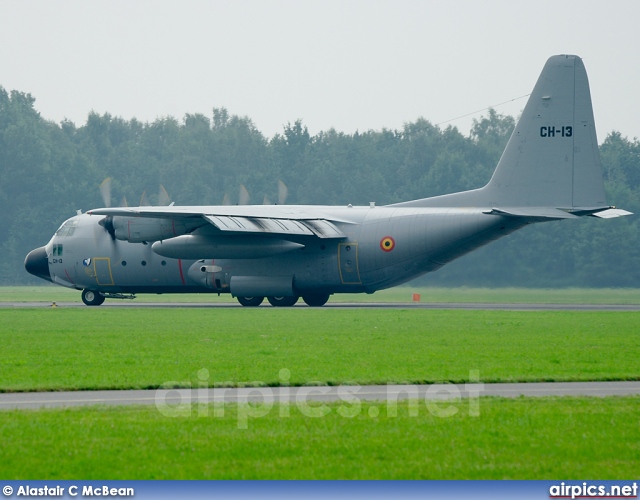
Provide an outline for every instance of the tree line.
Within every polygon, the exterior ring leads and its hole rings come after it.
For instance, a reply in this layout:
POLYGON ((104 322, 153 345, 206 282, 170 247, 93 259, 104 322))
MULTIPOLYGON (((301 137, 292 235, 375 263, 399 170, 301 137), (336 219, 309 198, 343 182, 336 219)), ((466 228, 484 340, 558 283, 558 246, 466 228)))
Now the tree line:
MULTIPOLYGON (((0 249, 4 258, 0 262, 0 285, 37 283, 22 268, 26 252, 47 242, 61 222, 77 211, 103 206, 98 187, 104 179, 111 176, 113 205, 158 203, 161 184, 178 205, 222 204, 225 194, 231 203, 239 203, 239 185, 245 185, 253 205, 278 200, 278 180, 289 186, 288 204, 367 205, 371 200, 381 205, 480 187, 488 182, 515 124, 515 119, 492 110, 475 121, 468 137, 452 126, 441 128, 422 118, 398 128, 347 134, 331 129, 312 136, 300 120, 284 125, 282 132, 270 138, 263 135, 249 118, 233 115, 223 108, 213 108, 211 116, 188 114, 181 120, 167 116, 148 123, 92 112, 81 127, 67 120, 57 123, 41 118, 31 94, 0 89, 0 249)), ((605 221, 592 218, 534 225, 488 246, 420 279, 422 284, 445 286, 529 286, 534 287, 601 286, 640 287, 638 218, 633 216, 605 221)), ((640 212, 640 144, 637 138, 629 139, 614 131, 599 145, 609 203, 634 212, 640 212)))

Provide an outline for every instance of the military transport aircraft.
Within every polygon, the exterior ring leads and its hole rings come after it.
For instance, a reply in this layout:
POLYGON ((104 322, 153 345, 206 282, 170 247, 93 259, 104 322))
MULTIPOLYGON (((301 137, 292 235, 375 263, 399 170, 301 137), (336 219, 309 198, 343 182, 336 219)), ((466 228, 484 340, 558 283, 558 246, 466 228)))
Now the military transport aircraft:
POLYGON ((606 204, 588 80, 582 60, 575 55, 557 55, 548 60, 488 185, 478 189, 384 206, 295 206, 291 205, 225 206, 176 206, 94 209, 64 221, 49 243, 28 253, 24 264, 27 272, 62 286, 82 290, 82 299, 86 305, 99 305, 107 298, 130 298, 140 293, 229 293, 245 306, 259 306, 266 297, 273 306, 292 306, 300 297, 310 306, 323 306, 333 293, 373 292, 400 284, 436 269, 475 249, 532 223, 589 216, 608 218, 631 214, 606 204))

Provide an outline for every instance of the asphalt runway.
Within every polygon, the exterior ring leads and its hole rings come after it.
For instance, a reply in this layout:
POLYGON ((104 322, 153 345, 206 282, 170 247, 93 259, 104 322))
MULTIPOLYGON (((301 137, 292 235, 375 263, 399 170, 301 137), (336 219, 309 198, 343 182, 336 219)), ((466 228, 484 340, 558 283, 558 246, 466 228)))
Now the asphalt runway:
POLYGON ((330 402, 381 401, 387 403, 406 399, 431 400, 459 400, 489 396, 513 398, 523 396, 529 397, 552 396, 591 396, 595 397, 640 395, 640 381, 620 381, 616 382, 499 383, 489 384, 480 383, 458 384, 407 385, 341 386, 266 387, 244 388, 212 388, 90 391, 8 393, 0 393, 0 410, 27 409, 103 405, 113 406, 122 405, 155 405, 159 408, 172 410, 182 405, 194 403, 259 403, 288 402, 299 407, 310 402, 330 402))
MULTIPOLYGON (((415 302, 391 303, 353 303, 329 302, 322 308, 333 309, 366 309, 370 308, 389 309, 437 309, 460 310, 500 310, 523 311, 640 311, 640 304, 526 304, 474 303, 437 303, 415 302)), ((194 302, 190 303, 154 302, 137 302, 133 300, 120 301, 108 300, 99 308, 238 308, 243 308, 239 303, 194 302)), ((52 302, 0 302, 0 308, 52 308, 52 302)), ((80 300, 76 302, 57 302, 55 307, 68 308, 87 308, 80 300)), ((293 307, 300 308, 309 308, 301 301, 293 307)), ((266 301, 261 307, 271 307, 266 301)))

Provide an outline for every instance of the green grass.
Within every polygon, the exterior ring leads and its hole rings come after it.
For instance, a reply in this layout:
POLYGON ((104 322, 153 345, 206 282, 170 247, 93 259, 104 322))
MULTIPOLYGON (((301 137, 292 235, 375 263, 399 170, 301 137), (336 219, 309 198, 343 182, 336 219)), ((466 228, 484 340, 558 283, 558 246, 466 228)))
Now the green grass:
MULTIPOLYGON (((544 303, 567 304, 640 304, 640 289, 620 289, 610 288, 594 289, 572 288, 565 289, 487 288, 448 288, 403 286, 377 292, 373 294, 335 294, 330 298, 330 302, 412 302, 414 292, 418 293, 422 302, 437 303, 457 302, 468 303, 544 303)), ((57 286, 0 287, 0 302, 80 302, 80 292, 57 286)), ((140 294, 134 302, 184 302, 216 303, 237 302, 225 293, 219 297, 215 294, 140 294)))
MULTIPOLYGON (((279 384, 282 367, 291 371, 290 383, 397 382, 467 381, 471 370, 479 370, 482 381, 589 380, 640 379, 638 312, 538 312, 426 310, 359 310, 247 308, 209 309, 69 308, 4 308, 0 328, 0 390, 75 389, 157 387, 164 384, 201 386, 197 371, 208 369, 208 385, 279 384)), ((397 418, 387 415, 385 403, 363 403, 357 417, 342 417, 337 404, 329 405, 330 413, 321 419, 305 416, 292 404, 289 417, 282 417, 277 405, 263 418, 248 418, 248 429, 239 428, 239 416, 251 407, 227 404, 222 418, 210 406, 205 417, 201 407, 193 407, 190 415, 168 419, 154 407, 104 407, 0 411, 0 477, 7 479, 519 479, 637 478, 640 464, 640 397, 480 399, 480 416, 470 416, 467 401, 438 403, 455 405, 459 411, 447 419, 432 415, 423 400, 417 416, 409 415, 407 405, 401 402, 397 418)))
POLYGON ((420 403, 418 416, 409 416, 406 404, 399 404, 398 417, 387 416, 383 403, 365 403, 357 416, 349 419, 338 414, 338 404, 329 405, 330 413, 323 418, 306 418, 293 406, 288 417, 281 417, 277 405, 263 418, 250 419, 247 429, 238 429, 238 412, 244 408, 228 404, 224 417, 198 415, 196 410, 190 417, 166 418, 153 407, 93 408, 0 412, 0 477, 7 479, 392 479, 625 479, 638 478, 640 463, 639 399, 634 397, 595 398, 480 399, 480 416, 470 416, 465 402, 454 403, 459 411, 449 418, 435 417, 420 403), (374 407, 380 409, 379 416, 371 417, 368 409, 374 407))
POLYGON ((209 386, 258 384, 279 385, 279 371, 285 367, 291 374, 290 384, 394 383, 467 382, 471 370, 478 370, 483 381, 509 381, 640 380, 640 312, 550 312, 359 309, 338 310, 301 308, 174 309, 32 308, 3 310, 0 328, 0 391, 149 388, 165 385, 187 386, 200 382, 197 371, 207 368, 209 386))

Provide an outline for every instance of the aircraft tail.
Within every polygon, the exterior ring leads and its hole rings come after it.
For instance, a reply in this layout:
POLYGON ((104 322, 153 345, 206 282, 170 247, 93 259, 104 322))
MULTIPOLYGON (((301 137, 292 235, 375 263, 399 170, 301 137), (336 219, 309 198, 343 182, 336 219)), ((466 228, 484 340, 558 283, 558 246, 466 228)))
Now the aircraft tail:
MULTIPOLYGON (((403 203, 394 206, 449 207, 547 207, 578 215, 584 215, 608 208, 606 201, 588 79, 582 60, 574 55, 557 55, 548 59, 491 179, 484 188, 403 203)), ((504 214, 521 215, 536 212, 529 209, 517 214, 503 209, 504 214)))
POLYGON ((491 179, 485 190, 503 206, 540 206, 564 208, 585 207, 606 207, 606 201, 588 79, 582 60, 578 56, 562 55, 551 57, 547 62, 491 179))

